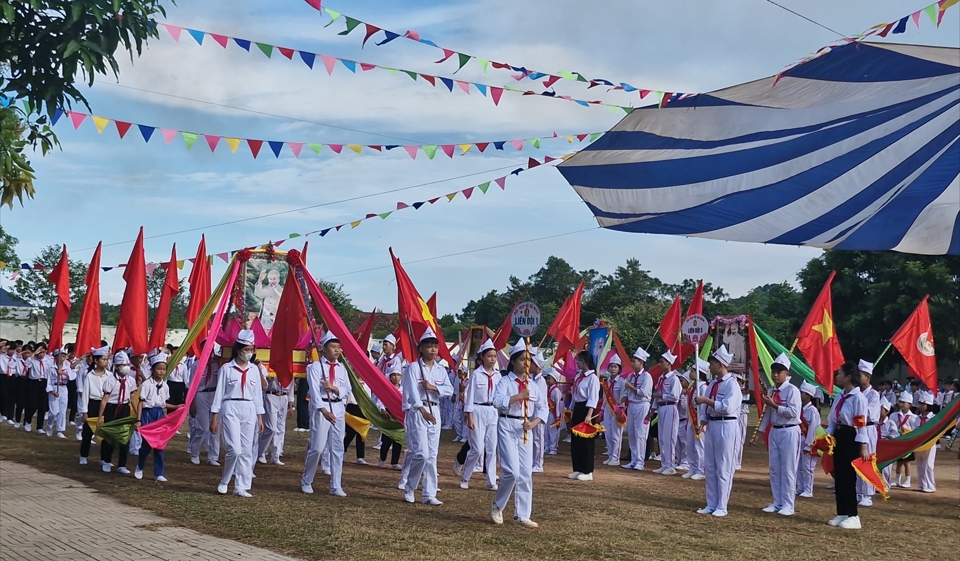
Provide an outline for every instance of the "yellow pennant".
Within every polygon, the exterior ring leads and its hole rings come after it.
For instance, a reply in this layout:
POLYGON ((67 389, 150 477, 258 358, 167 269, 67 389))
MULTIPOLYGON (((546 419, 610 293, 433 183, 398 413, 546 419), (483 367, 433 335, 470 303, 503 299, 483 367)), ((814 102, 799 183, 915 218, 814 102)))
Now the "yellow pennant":
POLYGON ((471 144, 458 144, 459 148, 462 150, 462 154, 466 154, 469 151, 473 145, 471 144))
POLYGON ((98 131, 98 133, 102 133, 105 128, 110 121, 110 120, 105 118, 96 116, 92 116, 92 118, 98 131))
POLYGON ((232 153, 236 153, 237 150, 241 142, 241 140, 237 138, 231 138, 227 137, 223 139, 228 145, 232 153))
POLYGON ((456 197, 457 193, 458 192, 454 192, 447 195, 446 196, 447 200, 450 201, 451 201, 456 197))
POLYGON ((362 146, 353 144, 352 145, 348 145, 348 148, 358 154, 361 154, 362 146))
POLYGON ((183 269, 185 264, 185 260, 178 260, 177 263, 177 268, 181 270, 183 269))
POLYGON ((362 220, 358 220, 350 223, 352 228, 352 229, 357 227, 361 224, 362 220))

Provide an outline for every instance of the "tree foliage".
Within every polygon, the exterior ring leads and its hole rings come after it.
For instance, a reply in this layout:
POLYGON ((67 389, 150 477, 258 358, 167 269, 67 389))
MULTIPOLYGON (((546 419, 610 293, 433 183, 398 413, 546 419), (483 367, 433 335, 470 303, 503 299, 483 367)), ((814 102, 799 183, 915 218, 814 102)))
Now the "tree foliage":
POLYGON ((19 242, 19 240, 5 231, 0 224, 0 261, 6 264, 8 268, 13 269, 18 268, 20 264, 20 260, 16 253, 16 247, 19 242))
MULTIPOLYGON (((157 266, 147 278, 147 292, 149 312, 149 318, 152 325, 159 302, 162 295, 167 273, 165 267, 157 266)), ((187 302, 185 280, 182 276, 178 276, 179 292, 171 303, 167 329, 187 329, 186 314, 187 302)))

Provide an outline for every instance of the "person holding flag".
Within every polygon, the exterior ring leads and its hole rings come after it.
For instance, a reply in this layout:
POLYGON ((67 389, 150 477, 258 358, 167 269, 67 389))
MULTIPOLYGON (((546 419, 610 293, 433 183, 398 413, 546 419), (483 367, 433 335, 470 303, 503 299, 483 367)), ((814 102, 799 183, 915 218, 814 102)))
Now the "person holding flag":
POLYGON ((645 370, 645 362, 649 357, 649 353, 639 346, 631 358, 631 365, 633 372, 625 378, 621 401, 626 405, 627 413, 627 432, 631 458, 628 464, 621 466, 622 468, 643 471, 646 451, 646 443, 650 425, 648 415, 650 411, 651 398, 653 390, 653 383, 651 375, 645 370))
MULTIPOLYGON (((577 355, 576 362, 578 371, 573 382, 572 393, 573 411, 569 427, 575 427, 582 423, 592 425, 600 395, 600 382, 595 372, 593 359, 589 351, 584 350, 577 355)), ((583 481, 593 481, 595 451, 595 438, 584 437, 577 435, 575 431, 571 430, 571 458, 574 470, 567 478, 583 481)))
POLYGON ((728 501, 733 485, 736 437, 738 427, 736 422, 740 411, 742 396, 739 386, 731 373, 727 370, 733 357, 726 347, 722 345, 709 357, 709 369, 714 378, 710 384, 706 396, 694 398, 695 403, 702 406, 700 417, 701 432, 706 431, 706 441, 704 445, 704 470, 706 474, 706 506, 696 512, 700 514, 709 514, 716 517, 727 516, 728 501))
MULTIPOLYGON (((131 416, 131 397, 137 386, 136 380, 132 371, 130 359, 124 351, 117 351, 113 358, 113 376, 106 376, 102 383, 102 397, 96 425, 97 430, 104 423, 131 416)), ((114 446, 107 438, 101 442, 101 463, 103 472, 109 473, 114 465, 111 463, 114 446)), ((118 473, 124 475, 132 473, 126 468, 127 457, 129 452, 129 443, 119 445, 118 456, 118 473)))
POLYGON ((685 430, 680 437, 685 439, 689 469, 682 477, 686 479, 701 481, 705 479, 703 466, 704 444, 703 436, 700 431, 699 407, 695 403, 695 398, 706 395, 707 386, 705 382, 710 371, 708 361, 696 357, 694 367, 690 373, 691 377, 697 376, 694 380, 690 380, 690 386, 686 391, 681 406, 687 411, 687 420, 685 430))
POLYGON ((657 386, 652 395, 655 401, 660 427, 658 432, 661 455, 661 466, 652 473, 670 476, 676 474, 676 454, 679 425, 679 414, 677 406, 682 390, 677 373, 673 368, 678 358, 669 349, 660 356, 659 364, 663 373, 658 381, 657 386))
MULTIPOLYGON (((544 370, 546 363, 546 359, 537 347, 530 347, 530 354, 529 377, 536 384, 540 390, 541 395, 547 396, 548 390, 546 376, 544 370)), ((533 473, 543 473, 543 465, 545 450, 546 428, 546 423, 540 423, 532 429, 533 443, 533 473)))
MULTIPOLYGON (((927 493, 934 493, 936 489, 934 470, 937 449, 935 441, 929 448, 925 446, 915 452, 915 459, 917 471, 918 487, 919 491, 927 493)), ((932 419, 935 416, 931 410, 934 400, 933 396, 930 392, 926 392, 921 396, 918 408, 917 421, 917 429, 932 419)))
MULTIPOLYGON (((871 384, 871 379, 875 364, 861 359, 858 365, 861 377, 859 385, 862 393, 867 402, 867 424, 868 428, 867 433, 868 440, 867 449, 870 454, 875 454, 877 450, 877 443, 879 435, 878 427, 881 413, 880 394, 871 384)), ((857 483, 858 507, 869 507, 873 505, 872 499, 877 490, 872 485, 858 478, 857 483)))
POLYGON ((796 479, 800 453, 801 432, 800 428, 801 400, 799 389, 790 383, 790 359, 787 353, 780 354, 771 366, 770 371, 775 387, 761 398, 764 405, 764 412, 758 432, 769 431, 768 448, 770 479, 773 502, 762 510, 768 513, 776 513, 786 517, 794 515, 796 491, 796 479))
POLYGON ((461 472, 460 489, 467 489, 475 468, 483 457, 488 490, 496 491, 497 487, 497 415, 492 402, 494 391, 501 378, 500 373, 497 369, 497 352, 491 340, 487 338, 478 350, 478 358, 483 362, 472 374, 467 381, 464 394, 464 415, 468 430, 468 439, 469 449, 461 472))
POLYGON ((66 416, 68 405, 68 397, 69 365, 65 364, 66 352, 62 349, 53 349, 52 354, 55 362, 46 370, 46 390, 48 397, 48 413, 46 421, 46 433, 48 437, 53 435, 55 430, 57 437, 63 439, 67 437, 63 434, 66 429, 66 416))
POLYGON ((829 525, 846 529, 861 529, 861 522, 858 515, 858 502, 856 498, 856 483, 857 477, 851 461, 859 457, 865 461, 869 461, 867 426, 867 402, 860 390, 860 373, 857 365, 852 362, 845 362, 837 372, 834 383, 843 388, 843 392, 834 402, 829 418, 827 432, 835 437, 836 443, 834 450, 834 473, 837 516, 829 521, 829 525))
POLYGON ((322 356, 320 361, 311 363, 307 368, 307 377, 310 394, 310 435, 301 482, 301 491, 306 494, 314 494, 312 486, 321 457, 324 456, 324 470, 330 470, 329 494, 341 497, 347 496, 342 488, 342 473, 345 450, 345 402, 352 394, 352 388, 345 366, 339 362, 342 351, 340 341, 329 331, 321 337, 322 356), (325 459, 329 456, 329 462, 325 459))

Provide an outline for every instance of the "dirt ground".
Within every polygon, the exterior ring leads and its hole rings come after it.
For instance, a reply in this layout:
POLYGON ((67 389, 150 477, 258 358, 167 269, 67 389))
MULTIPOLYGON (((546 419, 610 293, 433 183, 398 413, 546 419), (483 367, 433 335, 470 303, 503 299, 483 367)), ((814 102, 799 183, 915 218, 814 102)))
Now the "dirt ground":
MULTIPOLYGON (((452 561, 511 560, 742 559, 808 561, 834 558, 874 560, 878 558, 960 560, 960 520, 957 449, 938 451, 936 494, 926 494, 911 490, 892 489, 892 499, 861 510, 862 531, 843 531, 825 525, 835 512, 834 495, 825 488, 830 479, 818 471, 813 499, 798 499, 796 515, 789 518, 760 512, 771 500, 764 448, 746 448, 743 469, 736 474, 728 517, 719 519, 694 513, 704 505, 704 483, 599 465, 604 443, 598 440, 598 466, 593 483, 572 481, 565 477, 571 470, 568 445, 562 444, 558 456, 546 456, 545 473, 534 475, 534 518, 541 528, 529 531, 509 523, 513 504, 507 506, 505 526, 496 528, 488 518, 493 495, 475 475, 473 489, 461 490, 451 468, 460 445, 452 443, 453 432, 444 430, 440 451, 440 507, 404 503, 397 485, 399 472, 376 468, 378 452, 371 448, 380 434, 371 430, 365 455, 371 466, 355 465, 355 450, 348 451, 342 484, 349 497, 328 496, 326 478, 318 474, 314 495, 302 495, 299 486, 307 434, 287 430, 285 466, 257 465, 251 500, 215 494, 221 468, 191 465, 185 452, 186 432, 172 440, 166 456, 166 484, 152 482, 152 463, 148 463, 144 479, 100 472, 98 447, 93 447, 89 466, 77 465, 79 442, 29 434, 5 424, 0 429, 0 457, 74 479, 129 504, 141 506, 194 529, 305 559, 356 559, 375 560, 440 559, 452 561)), ((657 468, 657 462, 648 462, 648 470, 657 468)))

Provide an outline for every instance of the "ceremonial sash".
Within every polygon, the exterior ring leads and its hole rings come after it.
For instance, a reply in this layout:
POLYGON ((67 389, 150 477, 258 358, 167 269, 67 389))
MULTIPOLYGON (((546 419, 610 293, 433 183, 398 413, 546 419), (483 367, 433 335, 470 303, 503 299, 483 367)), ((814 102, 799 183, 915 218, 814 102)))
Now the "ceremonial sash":
POLYGON ((616 403, 612 393, 612 383, 605 380, 601 380, 601 384, 605 400, 608 407, 613 413, 618 426, 622 427, 626 425, 626 417, 622 407, 616 403))

